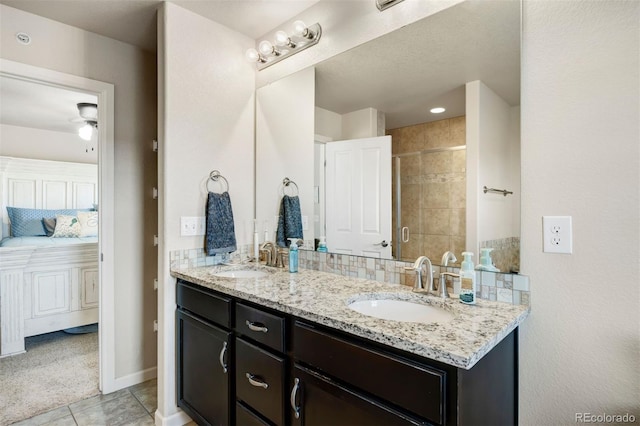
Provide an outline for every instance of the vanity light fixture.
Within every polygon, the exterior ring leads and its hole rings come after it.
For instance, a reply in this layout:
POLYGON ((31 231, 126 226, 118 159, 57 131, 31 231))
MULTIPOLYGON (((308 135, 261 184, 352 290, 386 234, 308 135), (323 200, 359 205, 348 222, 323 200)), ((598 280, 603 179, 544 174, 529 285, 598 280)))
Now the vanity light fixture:
POLYGON ((430 108, 430 112, 434 114, 438 114, 442 113, 446 111, 446 109, 442 107, 436 107, 431 109, 430 108))
POLYGON ((251 48, 246 51, 245 56, 248 61, 256 63, 259 71, 283 59, 301 51, 318 43, 321 37, 322 31, 318 23, 308 26, 302 21, 298 20, 293 23, 293 35, 289 35, 284 31, 280 30, 275 33, 275 43, 265 40, 261 41, 258 45, 258 50, 251 48))
POLYGON ((402 0, 376 0, 376 6, 380 12, 381 11, 382 11, 401 2, 402 0))

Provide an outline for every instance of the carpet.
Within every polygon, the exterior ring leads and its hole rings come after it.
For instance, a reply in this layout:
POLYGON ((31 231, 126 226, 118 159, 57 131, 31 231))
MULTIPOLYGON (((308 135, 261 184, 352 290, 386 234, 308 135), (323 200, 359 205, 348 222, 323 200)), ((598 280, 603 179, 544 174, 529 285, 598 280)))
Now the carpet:
POLYGON ((0 421, 0 425, 7 425, 68 404, 98 394, 99 369, 98 360, 98 333, 78 334, 68 334, 61 331, 26 338, 26 353, 0 359, 0 421))

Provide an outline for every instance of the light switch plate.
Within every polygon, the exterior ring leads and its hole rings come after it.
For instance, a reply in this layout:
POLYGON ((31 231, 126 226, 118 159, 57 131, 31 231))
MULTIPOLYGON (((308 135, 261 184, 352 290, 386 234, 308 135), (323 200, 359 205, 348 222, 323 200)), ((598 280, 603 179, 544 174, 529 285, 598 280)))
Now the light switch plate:
POLYGON ((205 235, 205 217, 181 217, 180 224, 180 236, 194 236, 205 235))
POLYGON ((553 253, 572 254, 572 220, 571 216, 543 216, 543 251, 549 253, 553 253))

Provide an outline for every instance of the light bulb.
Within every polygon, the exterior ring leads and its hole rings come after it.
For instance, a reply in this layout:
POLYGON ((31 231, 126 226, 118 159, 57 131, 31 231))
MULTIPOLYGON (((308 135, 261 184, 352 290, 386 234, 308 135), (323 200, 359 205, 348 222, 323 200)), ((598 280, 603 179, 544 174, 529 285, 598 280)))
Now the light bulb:
POLYGON ((437 107, 430 109, 430 112, 436 114, 442 113, 446 111, 446 109, 442 107, 437 107))
POLYGON ((293 23, 293 30, 295 35, 301 37, 308 37, 309 33, 308 29, 306 25, 303 21, 299 20, 298 20, 293 23))
POLYGON ((288 35, 285 31, 280 30, 275 33, 275 39, 276 45, 281 47, 285 46, 289 46, 293 47, 292 44, 293 44, 290 39, 288 35))
POLYGON ((261 57, 257 50, 253 48, 249 48, 245 53, 245 58, 250 62, 259 62, 261 58, 261 57))
POLYGON ((80 128, 78 133, 79 133, 80 138, 81 138, 86 141, 90 141, 92 137, 93 131, 93 127, 91 124, 87 123, 85 125, 80 128))
POLYGON ((261 54, 265 55, 269 55, 273 53, 275 49, 274 48, 272 44, 269 41, 265 40, 260 42, 259 46, 259 50, 261 54))

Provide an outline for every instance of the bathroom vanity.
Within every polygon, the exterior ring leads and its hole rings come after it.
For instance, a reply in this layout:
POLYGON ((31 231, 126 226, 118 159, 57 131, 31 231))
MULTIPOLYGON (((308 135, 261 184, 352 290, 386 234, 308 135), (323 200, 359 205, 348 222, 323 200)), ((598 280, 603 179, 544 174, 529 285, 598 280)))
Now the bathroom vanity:
POLYGON ((260 278, 244 271, 233 276, 229 271, 249 268, 245 266, 226 267, 217 266, 172 271, 178 279, 176 320, 177 336, 177 404, 199 424, 240 425, 356 425, 430 424, 438 425, 517 424, 517 388, 518 372, 517 327, 528 315, 528 307, 479 300, 477 306, 465 306, 456 299, 444 301, 431 296, 414 293, 407 287, 307 270, 294 274, 272 268, 250 267, 260 278), (350 302, 385 298, 418 302, 453 314, 447 322, 421 323, 380 319, 359 313, 348 307, 350 302))

